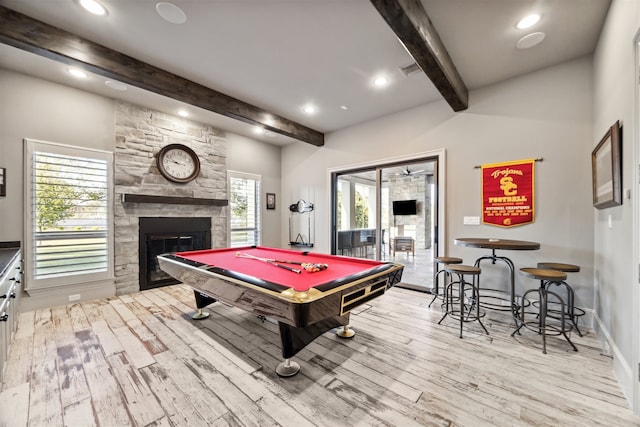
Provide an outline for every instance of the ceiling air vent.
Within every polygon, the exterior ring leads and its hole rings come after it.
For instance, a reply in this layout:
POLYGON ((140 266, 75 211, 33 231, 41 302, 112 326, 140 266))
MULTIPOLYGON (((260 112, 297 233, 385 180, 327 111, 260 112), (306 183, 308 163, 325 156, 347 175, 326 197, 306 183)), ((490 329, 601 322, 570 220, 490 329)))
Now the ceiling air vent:
POLYGON ((408 65, 403 66, 399 67, 400 71, 407 77, 411 76, 410 75, 421 71, 421 69, 418 64, 414 62, 408 65))

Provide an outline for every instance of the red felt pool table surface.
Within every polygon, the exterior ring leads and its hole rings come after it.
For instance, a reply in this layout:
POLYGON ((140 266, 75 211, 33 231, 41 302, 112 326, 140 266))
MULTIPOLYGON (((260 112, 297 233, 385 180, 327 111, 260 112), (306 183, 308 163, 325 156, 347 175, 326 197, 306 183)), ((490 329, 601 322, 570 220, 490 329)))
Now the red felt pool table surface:
POLYGON ((235 248, 216 249, 175 253, 176 256, 192 261, 219 268, 250 276, 291 288, 298 292, 303 292, 316 287, 338 281, 351 276, 358 275, 385 264, 384 262, 324 254, 263 247, 243 247, 235 248), (328 264, 328 269, 315 272, 304 271, 299 265, 282 263, 283 265, 303 270, 299 275, 295 273, 259 260, 241 257, 237 253, 263 258, 318 264, 328 264))

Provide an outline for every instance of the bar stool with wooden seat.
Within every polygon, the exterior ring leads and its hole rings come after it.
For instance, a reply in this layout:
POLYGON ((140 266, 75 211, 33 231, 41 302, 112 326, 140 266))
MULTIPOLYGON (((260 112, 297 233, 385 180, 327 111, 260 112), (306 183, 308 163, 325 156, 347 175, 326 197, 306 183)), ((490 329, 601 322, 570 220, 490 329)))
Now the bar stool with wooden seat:
POLYGON ((478 321, 487 335, 490 334, 480 319, 485 316, 485 312, 480 310, 479 291, 480 286, 479 279, 481 268, 462 264, 446 264, 443 269, 451 275, 456 274, 457 280, 448 283, 445 289, 445 311, 443 316, 438 323, 439 324, 449 315, 460 321, 460 339, 462 336, 463 326, 465 322, 478 321), (465 281, 465 276, 472 276, 472 282, 465 281), (458 286, 457 299, 453 289, 458 286), (459 304, 458 308, 454 307, 457 301, 459 304), (470 291, 470 296, 466 293, 470 291))
MULTIPOLYGON (((579 336, 583 336, 577 324, 577 318, 585 314, 584 310, 574 305, 574 292, 571 286, 565 281, 557 282, 550 282, 545 283, 547 288, 552 285, 563 286, 565 287, 567 296, 566 303, 566 314, 568 317, 579 336)), ((565 263, 547 262, 540 262, 537 264, 538 268, 557 270, 567 273, 572 272, 580 272, 580 266, 565 263)), ((558 310, 548 308, 547 315, 555 318, 559 315, 558 310)))
POLYGON ((434 264, 433 286, 431 292, 434 296, 428 306, 429 308, 437 298, 444 298, 444 291, 446 290, 446 286, 452 281, 452 275, 447 271, 444 268, 440 269, 440 265, 444 266, 448 264, 462 264, 463 260, 461 258, 442 256, 438 256, 433 258, 434 264), (439 286, 440 276, 443 276, 443 285, 441 289, 439 286), (442 289, 442 294, 440 291, 442 289))
POLYGON ((573 327, 565 321, 566 313, 566 306, 564 301, 559 294, 549 290, 547 284, 549 282, 558 282, 565 281, 567 276, 566 273, 558 270, 535 268, 521 268, 520 273, 527 277, 540 280, 540 287, 528 290, 522 295, 521 309, 518 318, 518 327, 512 332, 512 336, 519 332, 524 327, 534 331, 542 336, 543 348, 543 353, 546 354, 546 339, 547 335, 557 336, 562 335, 572 347, 574 351, 578 351, 566 333, 571 331, 573 327), (525 308, 528 294, 537 292, 539 296, 538 306, 539 312, 535 320, 527 320, 525 316, 533 313, 526 313, 525 308), (554 303, 560 304, 559 319, 560 325, 548 323, 548 318, 547 314, 550 295, 555 299, 554 303))

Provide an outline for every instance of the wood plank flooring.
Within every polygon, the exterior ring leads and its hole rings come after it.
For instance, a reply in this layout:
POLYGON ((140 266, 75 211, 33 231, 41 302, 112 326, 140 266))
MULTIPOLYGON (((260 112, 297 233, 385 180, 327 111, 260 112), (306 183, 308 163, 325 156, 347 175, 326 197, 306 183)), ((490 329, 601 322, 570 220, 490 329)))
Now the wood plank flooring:
POLYGON ((199 322, 189 319, 194 310, 193 292, 185 285, 176 285, 123 296, 21 314, 0 397, 0 426, 13 426, 357 426, 640 426, 640 421, 631 413, 611 370, 611 359, 602 356, 593 332, 571 338, 580 350, 575 353, 562 338, 548 338, 548 354, 542 355, 540 338, 529 330, 515 338, 511 337, 512 323, 506 314, 491 312, 484 322, 491 335, 485 335, 478 324, 466 324, 463 339, 458 338, 456 321, 448 319, 437 325, 442 312, 438 304, 426 308, 431 296, 397 287, 352 314, 351 326, 357 333, 352 340, 344 340, 326 332, 295 357, 303 369, 296 377, 280 379, 273 370, 281 360, 277 325, 218 302, 207 309, 212 316, 199 322))

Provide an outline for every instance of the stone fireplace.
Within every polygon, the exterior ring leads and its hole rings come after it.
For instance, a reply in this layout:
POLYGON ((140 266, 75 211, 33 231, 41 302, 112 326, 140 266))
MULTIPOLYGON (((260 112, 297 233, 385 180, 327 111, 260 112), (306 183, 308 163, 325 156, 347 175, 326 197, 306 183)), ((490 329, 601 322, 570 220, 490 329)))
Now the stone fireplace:
POLYGON ((174 284, 179 282, 160 270, 156 256, 167 253, 211 248, 211 218, 205 217, 186 218, 180 217, 171 218, 161 217, 139 217, 139 276, 140 290, 144 290, 174 284))
MULTIPOLYGON (((140 280, 142 275, 147 276, 149 271, 142 271, 140 264, 140 248, 149 244, 156 250, 185 250, 187 244, 212 248, 227 246, 227 206, 226 141, 224 133, 210 126, 122 102, 116 102, 116 143, 114 164, 115 194, 115 278, 117 295, 136 292, 149 285, 140 280), (162 147, 171 143, 179 143, 189 146, 198 154, 201 165, 200 175, 194 180, 184 185, 167 181, 156 168, 155 155, 162 147), (141 241, 140 221, 144 217, 156 224, 150 243, 141 241), (167 221, 175 219, 178 223, 189 224, 185 229, 176 229, 167 221), (192 224, 198 224, 199 233, 208 231, 208 238, 193 234, 192 224)), ((152 281, 159 279, 152 287, 168 284, 162 272, 154 271, 152 281)))

